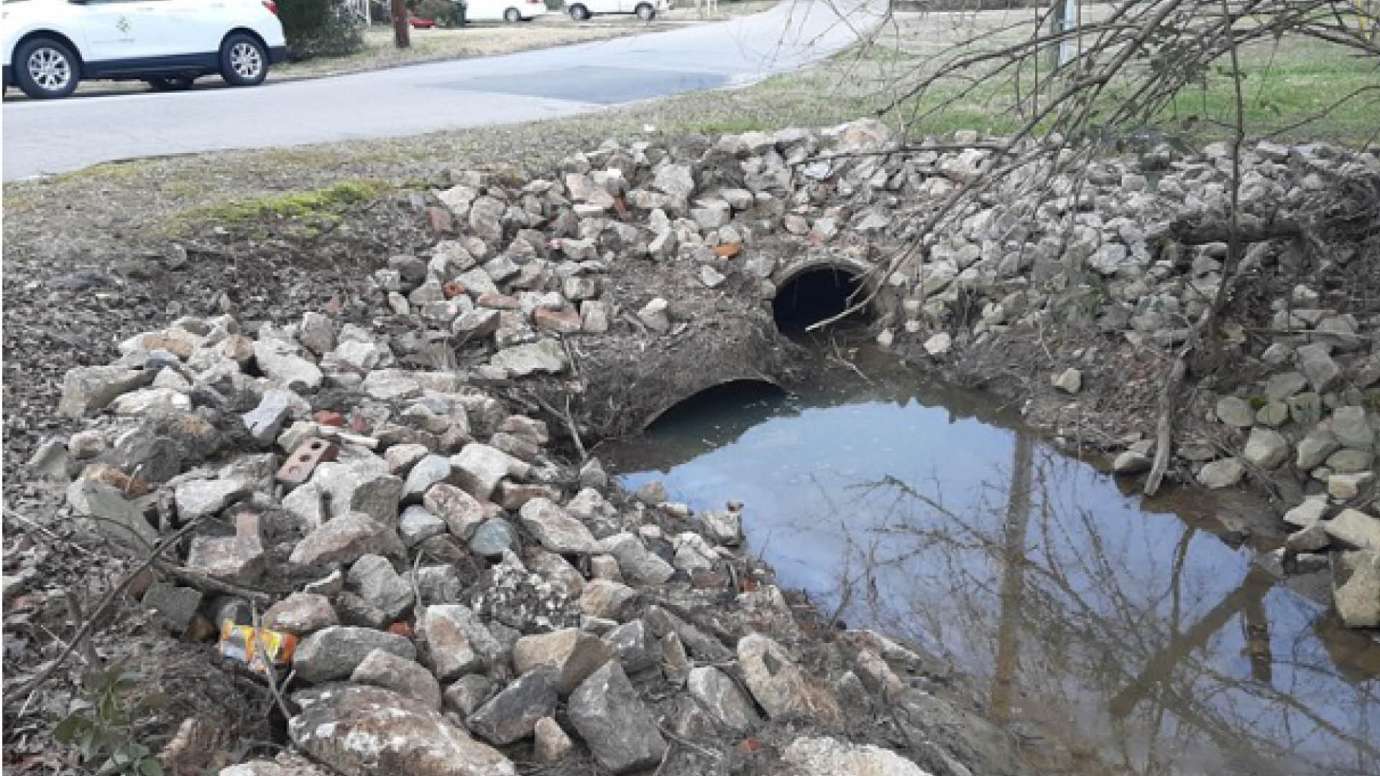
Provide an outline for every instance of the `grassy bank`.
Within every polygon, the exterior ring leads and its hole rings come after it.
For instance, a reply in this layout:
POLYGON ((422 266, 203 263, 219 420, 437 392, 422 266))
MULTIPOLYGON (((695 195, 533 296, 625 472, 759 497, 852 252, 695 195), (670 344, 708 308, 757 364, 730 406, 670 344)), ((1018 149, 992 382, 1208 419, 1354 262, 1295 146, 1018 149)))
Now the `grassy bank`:
MULTIPOLYGON (((847 51, 814 68, 771 78, 744 88, 692 94, 572 118, 510 126, 443 132, 414 137, 153 159, 103 165, 44 180, 6 185, 4 199, 7 266, 16 250, 35 250, 58 260, 68 251, 103 253, 133 241, 184 239, 215 223, 244 220, 247 213, 281 218, 282 207, 261 208, 262 203, 292 202, 291 193, 323 191, 344 180, 435 182, 441 171, 451 167, 509 165, 542 169, 575 150, 594 148, 606 137, 661 133, 711 133, 829 125, 879 112, 897 96, 895 85, 953 43, 1014 21, 1005 11, 975 15, 907 15, 888 22, 871 45, 847 51)), ((1365 86, 1380 86, 1380 76, 1372 65, 1315 42, 1286 41, 1245 52, 1248 123, 1256 136, 1289 126, 1365 86)), ((1182 93, 1163 117, 1166 130, 1198 143, 1222 136, 1231 103, 1229 81, 1221 78, 1182 93)), ((1008 90, 988 85, 911 127, 915 133, 940 134, 965 127, 999 134, 1015 124, 1008 90)), ((1285 139, 1358 142, 1376 129, 1377 104, 1363 95, 1319 120, 1287 131, 1285 139)), ((958 84, 948 84, 920 99, 903 100, 884 117, 897 124, 953 96, 958 84)))

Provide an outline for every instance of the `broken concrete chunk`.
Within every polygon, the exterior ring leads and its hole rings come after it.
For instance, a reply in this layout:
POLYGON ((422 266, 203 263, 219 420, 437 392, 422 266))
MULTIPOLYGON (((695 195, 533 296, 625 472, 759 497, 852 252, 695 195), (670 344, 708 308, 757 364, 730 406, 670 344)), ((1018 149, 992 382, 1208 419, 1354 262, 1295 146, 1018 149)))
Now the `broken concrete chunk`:
POLYGON ((701 666, 690 670, 687 681, 687 688, 694 699, 720 724, 739 734, 746 734, 762 722, 752 703, 744 694, 735 681, 721 670, 712 666, 701 666))
POLYGON ((334 684, 297 693, 292 698, 302 706, 301 712, 290 720, 287 731, 295 744, 340 775, 355 776, 390 774, 413 776, 517 776, 514 765, 498 751, 469 737, 463 730, 449 723, 440 713, 421 702, 382 687, 334 684))
POLYGON ((401 541, 393 529, 362 513, 352 513, 330 520, 314 530, 298 543, 290 555, 289 561, 296 565, 306 566, 336 563, 351 563, 366 554, 389 555, 401 555, 403 551, 401 541))
POLYGON ((872 745, 854 744, 827 737, 801 737, 794 740, 782 754, 782 761, 787 764, 793 776, 930 776, 929 772, 891 751, 872 745))
POLYGON ((487 501, 491 499, 499 481, 506 476, 525 479, 530 471, 530 465, 488 445, 477 443, 469 443, 459 453, 449 459, 454 475, 454 482, 462 489, 480 501, 487 501))
POLYGON ((403 696, 417 700, 432 710, 440 710, 442 703, 442 696, 439 684, 432 674, 415 661, 403 658, 382 649, 373 649, 351 674, 350 681, 355 684, 377 686, 392 690, 403 696))
POLYGON ((648 550, 637 536, 627 531, 600 540, 599 544, 603 551, 616 558, 623 576, 637 584, 646 585, 658 585, 664 583, 674 575, 675 568, 659 556, 648 550))
POLYGON ((291 344, 281 340, 259 340, 254 343, 254 358, 261 372, 271 380, 295 392, 313 392, 321 386, 324 375, 316 365, 297 354, 296 350, 291 344))
POLYGON ((659 763, 667 746, 649 711, 617 661, 613 659, 589 676, 571 695, 568 706, 571 722, 600 765, 615 775, 652 767, 659 763))
POLYGON ((1356 509, 1345 509, 1332 518, 1321 523, 1328 535, 1350 548, 1375 551, 1380 551, 1380 519, 1356 509))
POLYGON ((273 605, 263 614, 263 627, 275 630, 281 630, 300 635, 304 635, 321 629, 339 624, 336 613, 329 600, 325 595, 306 592, 295 592, 273 605))
POLYGON ((1341 553, 1335 557, 1334 565, 1333 598, 1336 608, 1345 625, 1350 628, 1371 628, 1380 627, 1380 551, 1368 550, 1341 553))
POLYGON ((771 718, 798 716, 811 718, 825 724, 841 721, 841 711, 836 700, 825 685, 817 683, 796 664, 782 646, 765 636, 754 633, 739 639, 737 654, 746 682, 753 695, 771 718))
POLYGON ((76 368, 68 371, 65 376, 58 411, 60 415, 75 418, 80 417, 88 412, 105 408, 116 397, 149 384, 155 377, 154 371, 134 370, 117 366, 92 366, 76 368))
POLYGON ((533 735, 537 720, 553 715, 558 701, 555 670, 549 667, 541 667, 523 674, 492 698, 466 719, 466 725, 474 734, 496 745, 506 745, 533 735))
POLYGON ((555 669, 555 687, 562 696, 567 695, 587 677, 614 656, 615 650, 612 646, 596 636, 583 632, 576 628, 567 628, 549 633, 525 636, 517 640, 513 648, 513 661, 515 669, 520 673, 526 673, 534 669, 545 666, 555 669))
POLYGON ((599 545, 585 525, 547 498, 539 497, 529 501, 522 506, 519 515, 520 524, 536 537, 543 547, 558 554, 587 554, 599 551, 599 545))
POLYGON ((369 628, 346 626, 330 626, 307 636, 296 649, 293 659, 293 667, 304 681, 316 683, 349 677, 362 661, 377 648, 408 660, 416 659, 416 651, 411 641, 401 636, 369 628))
POLYGON ((400 576, 386 558, 375 554, 365 554, 353 563, 346 578, 347 585, 371 605, 383 611, 389 620, 396 620, 411 607, 414 601, 414 593, 411 585, 400 576))

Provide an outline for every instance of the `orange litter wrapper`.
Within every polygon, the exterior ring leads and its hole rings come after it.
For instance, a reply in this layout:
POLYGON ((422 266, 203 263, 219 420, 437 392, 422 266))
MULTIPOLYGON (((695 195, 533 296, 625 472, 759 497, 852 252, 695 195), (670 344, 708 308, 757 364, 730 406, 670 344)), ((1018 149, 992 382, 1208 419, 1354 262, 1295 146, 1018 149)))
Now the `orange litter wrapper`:
POLYGON ((263 671, 268 664, 275 668, 287 666, 291 660, 298 642, 296 635, 283 632, 237 624, 227 619, 222 623, 220 645, 221 656, 244 664, 255 670, 263 671))

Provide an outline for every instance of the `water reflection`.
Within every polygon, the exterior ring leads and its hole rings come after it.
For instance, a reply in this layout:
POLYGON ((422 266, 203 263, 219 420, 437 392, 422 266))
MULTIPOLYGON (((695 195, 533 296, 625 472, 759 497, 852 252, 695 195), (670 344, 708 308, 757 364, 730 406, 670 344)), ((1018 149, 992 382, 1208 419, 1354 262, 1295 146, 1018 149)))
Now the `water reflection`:
MULTIPOLYGON (((661 478, 672 496, 699 508, 718 507, 727 497, 745 501, 750 546, 774 565, 783 584, 804 589, 852 625, 872 625, 910 638, 986 680, 989 711, 995 720, 1036 720, 1096 749, 1113 771, 1143 774, 1380 774, 1380 648, 1368 637, 1338 627, 1321 604, 1252 562, 1253 550, 1224 543, 1221 526, 1195 518, 1187 521, 1123 493, 1111 479, 1008 426, 1010 418, 966 397, 915 389, 914 374, 886 374, 875 364, 863 367, 871 382, 850 375, 807 395, 756 398, 745 406, 720 397, 662 419, 646 437, 599 450, 630 486, 661 478)), ((1218 506, 1207 501, 1191 511, 1211 515, 1218 506)))

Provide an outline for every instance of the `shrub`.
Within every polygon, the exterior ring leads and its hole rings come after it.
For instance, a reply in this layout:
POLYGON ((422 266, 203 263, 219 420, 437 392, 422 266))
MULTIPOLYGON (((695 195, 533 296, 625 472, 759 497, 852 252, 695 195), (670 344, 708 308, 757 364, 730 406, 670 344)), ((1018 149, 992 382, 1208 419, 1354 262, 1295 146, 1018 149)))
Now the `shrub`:
POLYGON ((438 25, 446 27, 457 26, 460 22, 461 5, 449 0, 412 0, 407 4, 413 16, 435 20, 438 25))
POLYGON ((316 56, 342 56, 361 50, 364 44, 361 32, 349 18, 340 13, 335 0, 278 0, 278 14, 283 26, 290 54, 293 59, 304 59, 316 56))

